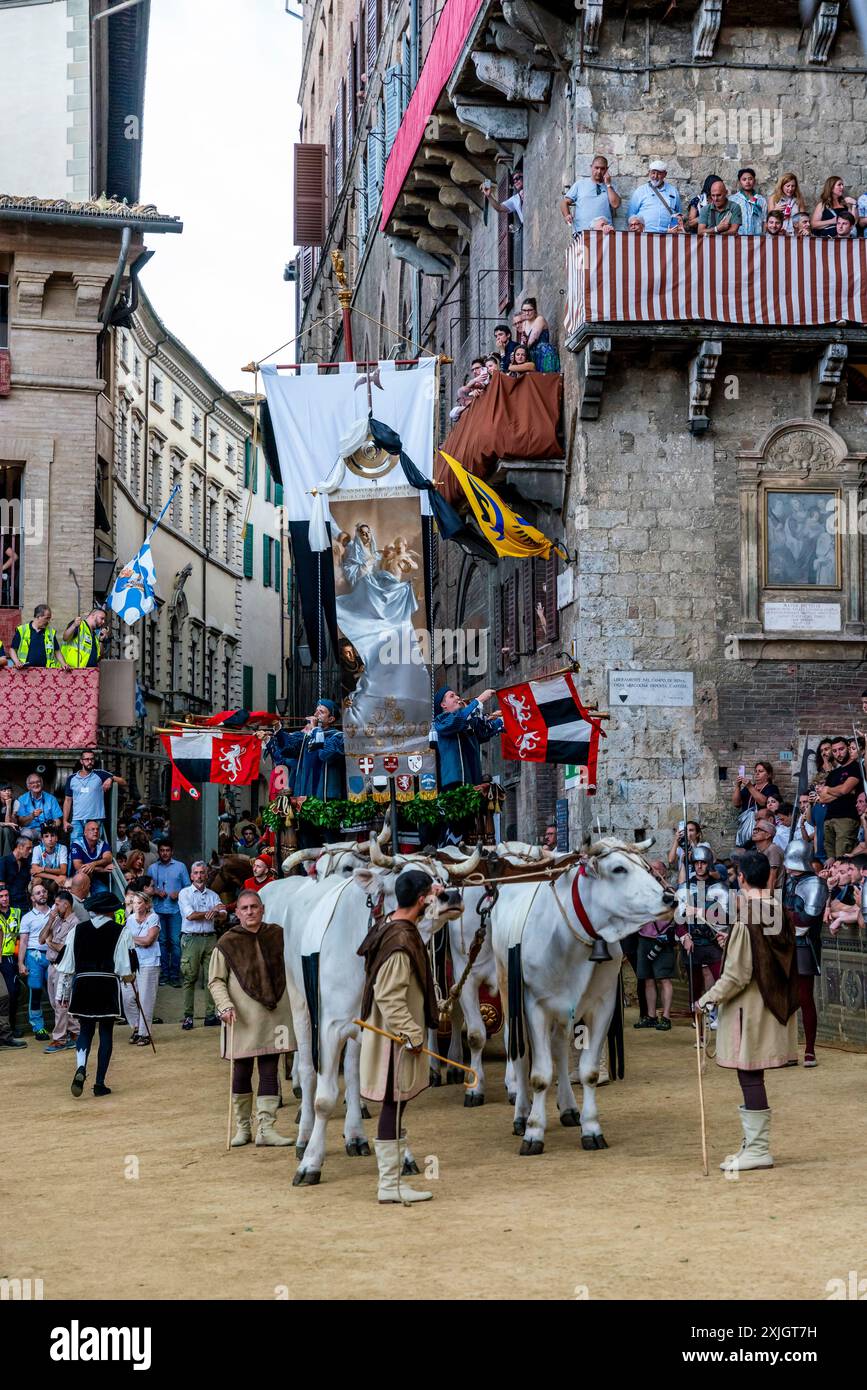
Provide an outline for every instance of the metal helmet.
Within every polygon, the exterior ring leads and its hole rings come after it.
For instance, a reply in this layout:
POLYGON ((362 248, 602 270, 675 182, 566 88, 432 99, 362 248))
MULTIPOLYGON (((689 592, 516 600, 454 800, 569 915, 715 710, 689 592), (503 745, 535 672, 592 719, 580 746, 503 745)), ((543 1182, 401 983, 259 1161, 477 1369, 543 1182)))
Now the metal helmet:
POLYGON ((811 844, 800 836, 796 836, 786 848, 783 862, 786 870, 802 873, 811 873, 811 861, 814 853, 811 844))
POLYGON ((816 921, 820 920, 827 902, 829 892, 826 882, 815 875, 811 874, 798 881, 796 892, 796 897, 800 899, 804 914, 809 921, 816 921))
POLYGON ((693 863, 699 863, 714 864, 714 856, 710 847, 703 845, 699 845, 691 850, 691 858, 693 863))

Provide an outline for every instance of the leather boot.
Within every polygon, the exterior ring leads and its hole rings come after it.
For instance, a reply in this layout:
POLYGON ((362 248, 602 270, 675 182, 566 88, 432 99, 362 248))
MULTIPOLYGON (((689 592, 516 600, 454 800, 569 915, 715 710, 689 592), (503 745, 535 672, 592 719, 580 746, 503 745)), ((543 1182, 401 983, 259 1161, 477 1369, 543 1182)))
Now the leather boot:
POLYGON ((739 1110, 744 1136, 742 1147, 738 1153, 727 1158, 720 1166, 721 1170, 728 1172, 767 1168, 774 1167, 774 1160, 769 1151, 769 1141, 771 1110, 748 1110, 740 1105, 739 1110))
POLYGON ((408 1204, 432 1199, 433 1194, 429 1192, 421 1192, 409 1187, 405 1179, 399 1179, 399 1149, 397 1140, 378 1140, 374 1141, 379 1173, 378 1202, 383 1203, 391 1203, 408 1204))
POLYGON ((256 1119, 257 1123, 256 1146, 291 1146, 295 1140, 281 1136, 276 1130, 275 1123, 280 1098, 276 1096, 257 1096, 256 1119))
POLYGON ((236 1125, 236 1129, 230 1143, 230 1147, 239 1147, 252 1142, 251 1123, 253 1093, 232 1096, 232 1107, 236 1125))

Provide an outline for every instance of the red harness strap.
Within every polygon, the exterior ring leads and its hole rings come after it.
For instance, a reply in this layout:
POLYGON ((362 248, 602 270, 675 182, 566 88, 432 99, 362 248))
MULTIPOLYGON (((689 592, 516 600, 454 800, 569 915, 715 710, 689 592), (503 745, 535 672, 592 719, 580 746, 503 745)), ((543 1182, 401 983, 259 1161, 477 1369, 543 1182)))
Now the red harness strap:
POLYGON ((573 879, 572 888, 572 901, 575 912, 580 925, 587 934, 594 940, 601 939, 592 925, 580 897, 579 886, 580 877, 586 874, 585 864, 579 864, 578 871, 573 879))

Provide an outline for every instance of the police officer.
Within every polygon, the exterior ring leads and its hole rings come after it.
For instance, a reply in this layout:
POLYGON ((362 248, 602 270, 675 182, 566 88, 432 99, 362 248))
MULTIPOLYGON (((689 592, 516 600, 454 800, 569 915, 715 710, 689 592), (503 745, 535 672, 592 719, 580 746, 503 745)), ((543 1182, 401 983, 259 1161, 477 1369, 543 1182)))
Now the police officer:
POLYGON ((47 604, 38 604, 34 610, 34 616, 31 622, 22 624, 17 627, 12 639, 11 656, 15 665, 19 667, 29 666, 60 669, 65 666, 56 630, 50 626, 51 610, 47 604))
POLYGON ((18 959, 21 915, 21 908, 11 906, 9 890, 4 884, 0 889, 0 972, 5 982, 8 993, 8 1003, 10 1023, 14 1029, 19 980, 18 959))
POLYGON ((786 920, 794 927, 799 991, 799 1001, 805 1036, 805 1067, 816 1067, 815 1045, 817 1028, 817 1013, 814 995, 814 979, 821 974, 821 931, 824 911, 828 897, 827 883, 813 872, 811 862, 813 850, 810 842, 797 835, 787 847, 784 858, 786 874, 783 892, 783 909, 786 920))
POLYGON ((106 621, 105 611, 101 608, 95 608, 88 613, 86 617, 76 616, 63 631, 62 638, 61 652, 67 666, 74 669, 97 666, 102 656, 102 634, 106 621))

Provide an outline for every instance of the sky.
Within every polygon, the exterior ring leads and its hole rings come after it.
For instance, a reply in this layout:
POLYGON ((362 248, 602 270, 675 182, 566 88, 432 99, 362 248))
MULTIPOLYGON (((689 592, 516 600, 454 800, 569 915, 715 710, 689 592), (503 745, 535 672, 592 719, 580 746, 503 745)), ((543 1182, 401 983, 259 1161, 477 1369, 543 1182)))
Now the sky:
POLYGON ((295 288, 282 278, 284 265, 293 256, 291 203, 292 149, 298 138, 300 112, 297 103, 302 57, 302 22, 285 14, 285 0, 152 0, 143 129, 141 200, 184 220, 183 234, 150 235, 145 243, 157 252, 142 273, 141 282, 162 321, 193 353, 226 390, 252 389, 253 377, 239 369, 252 358, 261 359, 293 335, 295 288))

